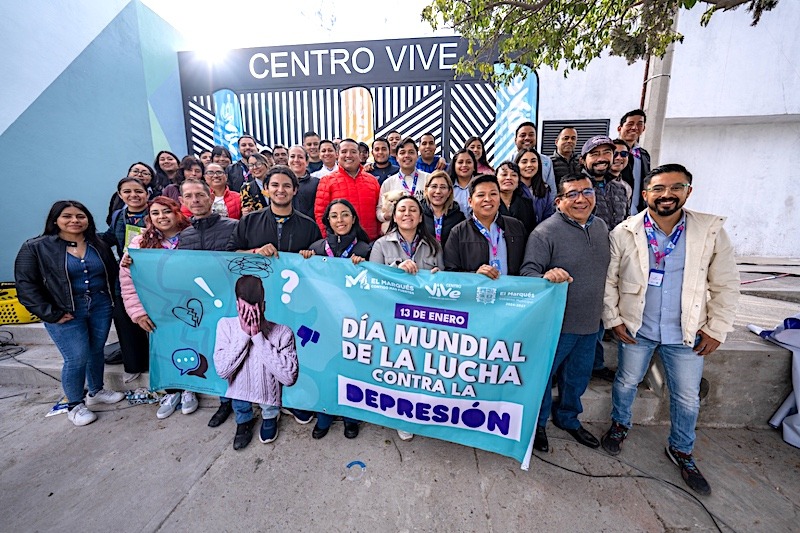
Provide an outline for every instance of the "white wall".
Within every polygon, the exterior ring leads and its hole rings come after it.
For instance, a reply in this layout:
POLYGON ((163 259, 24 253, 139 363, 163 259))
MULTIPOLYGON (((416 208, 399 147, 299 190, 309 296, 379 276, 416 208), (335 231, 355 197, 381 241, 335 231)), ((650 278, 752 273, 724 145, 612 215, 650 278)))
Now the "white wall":
MULTIPOLYGON (((644 62, 637 62, 629 66, 623 58, 608 56, 591 63, 586 71, 573 71, 565 79, 563 72, 545 68, 539 69, 540 99, 540 107, 539 124, 546 120, 583 119, 611 119, 610 134, 614 138, 620 117, 626 112, 640 107, 641 101, 644 70, 644 62)), ((541 147, 544 153, 551 154, 555 147, 541 147)))
POLYGON ((694 174, 693 193, 687 204, 688 208, 727 216, 726 229, 730 235, 738 255, 800 257, 800 195, 795 174, 798 168, 794 154, 800 153, 800 120, 790 122, 694 126, 666 124, 662 149, 663 162, 681 162, 694 174))

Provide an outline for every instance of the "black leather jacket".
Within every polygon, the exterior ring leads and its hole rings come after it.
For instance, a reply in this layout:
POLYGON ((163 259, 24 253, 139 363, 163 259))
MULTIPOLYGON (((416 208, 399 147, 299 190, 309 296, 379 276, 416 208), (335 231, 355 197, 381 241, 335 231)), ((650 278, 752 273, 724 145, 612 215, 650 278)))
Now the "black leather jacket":
MULTIPOLYGON (((27 240, 22 246, 15 261, 15 279, 17 292, 20 303, 43 321, 51 323, 58 322, 64 315, 75 311, 75 304, 67 269, 67 242, 56 235, 46 235, 27 240)), ((105 269, 108 294, 113 298, 114 292, 111 288, 116 285, 118 274, 118 265, 110 249, 101 241, 96 246, 89 243, 102 259, 105 269)))

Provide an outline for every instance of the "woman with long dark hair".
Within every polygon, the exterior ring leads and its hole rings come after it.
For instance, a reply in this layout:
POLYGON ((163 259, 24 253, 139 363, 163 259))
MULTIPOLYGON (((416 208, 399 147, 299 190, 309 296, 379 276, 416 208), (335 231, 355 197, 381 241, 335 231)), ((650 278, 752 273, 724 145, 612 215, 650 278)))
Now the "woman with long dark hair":
MULTIPOLYGON (((335 199, 327 207, 322 217, 322 221, 326 229, 326 238, 313 243, 308 250, 301 250, 300 254, 307 259, 314 255, 349 259, 355 264, 362 262, 370 255, 369 237, 361 226, 354 206, 347 199, 335 199)), ((312 438, 320 439, 326 436, 335 416, 318 411, 316 424, 312 431, 312 438)), ((359 428, 357 420, 344 417, 344 434, 346 438, 354 438, 358 436, 359 428)))
POLYGON ((166 150, 161 150, 156 156, 153 165, 156 173, 155 178, 155 186, 159 191, 163 191, 168 185, 177 181, 177 177, 180 161, 178 157, 173 153, 166 150))
POLYGON ((75 426, 83 426, 95 421, 97 417, 87 406, 102 403, 111 404, 123 400, 124 394, 104 389, 103 379, 104 365, 104 348, 110 328, 113 304, 113 289, 117 279, 117 264, 109 248, 98 239, 94 219, 84 205, 77 201, 65 200, 54 203, 47 217, 43 234, 27 241, 22 245, 15 262, 15 279, 20 303, 43 321, 46 329, 64 359, 61 377, 62 386, 68 402, 68 418, 75 426), (84 383, 88 383, 89 395, 85 396, 84 383))
POLYGON ((536 217, 533 205, 529 198, 525 196, 523 186, 520 180, 519 167, 514 163, 510 161, 505 161, 498 166, 496 175, 498 180, 500 192, 500 200, 499 214, 513 217, 523 223, 525 230, 528 234, 536 227, 536 217))
MULTIPOLYGON (((161 194, 161 189, 155 188, 155 170, 144 162, 136 162, 131 165, 128 170, 126 176, 139 179, 144 186, 148 194, 148 198, 151 199, 161 194)), ((106 224, 110 225, 113 213, 126 206, 118 193, 114 193, 109 202, 109 208, 106 220, 106 224)))
POLYGON ((514 162, 520 169, 519 177, 523 188, 523 194, 532 201, 536 218, 537 225, 555 213, 555 194, 543 178, 543 167, 541 163, 541 156, 534 148, 523 148, 515 157, 514 162))
MULTIPOLYGON (((167 197, 161 196, 149 202, 147 211, 146 224, 144 231, 130 242, 128 249, 163 249, 172 250, 178 248, 180 231, 192 225, 181 212, 179 204, 167 197)), ((129 270, 130 261, 126 252, 121 262, 120 269, 120 281, 121 295, 125 310, 131 321, 136 324, 146 333, 152 333, 156 327, 142 305, 135 288, 129 270)), ((196 396, 193 392, 176 389, 167 389, 166 394, 161 400, 157 415, 160 420, 172 415, 179 403, 183 414, 189 414, 197 410, 198 404, 196 396)))
MULTIPOLYGON (((423 221, 421 202, 412 196, 405 196, 397 201, 394 207, 389 228, 386 234, 374 242, 369 261, 399 268, 410 274, 416 274, 421 270, 429 270, 434 273, 444 268, 444 261, 441 245, 428 230, 423 221)), ((411 440, 414 435, 406 431, 397 430, 399 437, 403 440, 411 440)))
POLYGON ((474 154, 477 164, 477 173, 482 174, 494 174, 494 170, 488 162, 484 144, 482 139, 476 135, 467 139, 464 147, 474 154))
POLYGON ((462 149, 454 154, 448 172, 454 187, 454 197, 464 215, 468 217, 471 212, 469 205, 469 182, 478 174, 477 169, 478 163, 473 153, 467 149, 462 149))

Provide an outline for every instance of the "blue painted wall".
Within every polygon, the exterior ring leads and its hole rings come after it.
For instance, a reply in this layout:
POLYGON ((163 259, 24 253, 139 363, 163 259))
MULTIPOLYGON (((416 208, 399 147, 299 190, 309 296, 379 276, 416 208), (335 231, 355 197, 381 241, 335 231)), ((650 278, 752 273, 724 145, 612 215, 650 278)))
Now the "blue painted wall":
MULTIPOLYGON (((140 160, 152 162, 156 150, 172 148, 181 155, 186 147, 177 70, 178 33, 137 0, 127 4, 0 135, 0 158, 4 163, 1 177, 4 189, 0 211, 0 280, 13 280, 13 262, 22 241, 41 233, 47 211, 54 201, 68 198, 85 202, 103 229, 110 196, 131 163, 140 160)), ((60 10, 59 4, 47 4, 36 9, 60 10)), ((40 41, 47 28, 27 38, 40 41)), ((16 3, 12 10, 30 10, 35 8, 16 3)), ((92 7, 75 5, 90 17, 92 7)), ((26 47, 24 40, 13 46, 26 47)), ((58 41, 49 45, 58 48, 58 41)))

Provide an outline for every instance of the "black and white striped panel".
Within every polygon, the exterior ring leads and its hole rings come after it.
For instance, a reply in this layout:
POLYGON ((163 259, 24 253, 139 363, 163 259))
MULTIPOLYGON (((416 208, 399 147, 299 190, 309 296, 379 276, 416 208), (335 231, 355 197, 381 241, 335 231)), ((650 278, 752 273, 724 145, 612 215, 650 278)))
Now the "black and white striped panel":
POLYGON ((392 86, 385 86, 371 87, 370 91, 373 97, 375 114, 376 138, 383 136, 394 128, 386 129, 385 125, 427 96, 441 87, 432 83, 424 85, 392 86))
POLYGON ((487 155, 491 155, 492 141, 494 134, 494 125, 496 104, 495 99, 495 92, 491 84, 482 82, 468 83, 457 83, 448 84, 450 100, 449 119, 449 154, 451 155, 464 147, 467 139, 473 136, 481 136, 487 151, 487 155))
POLYGON ((197 156, 204 150, 210 150, 214 147, 213 136, 214 117, 213 104, 213 98, 207 95, 203 96, 195 96, 189 102, 189 118, 191 129, 191 152, 197 156))
POLYGON ((378 126, 375 132, 376 138, 385 137, 390 131, 395 130, 399 131, 403 137, 410 137, 418 141, 420 136, 425 133, 432 133, 436 140, 437 144, 441 144, 443 129, 443 86, 432 86, 433 90, 427 91, 419 91, 427 93, 419 99, 415 101, 405 107, 404 111, 389 118, 388 122, 377 121, 378 126))

